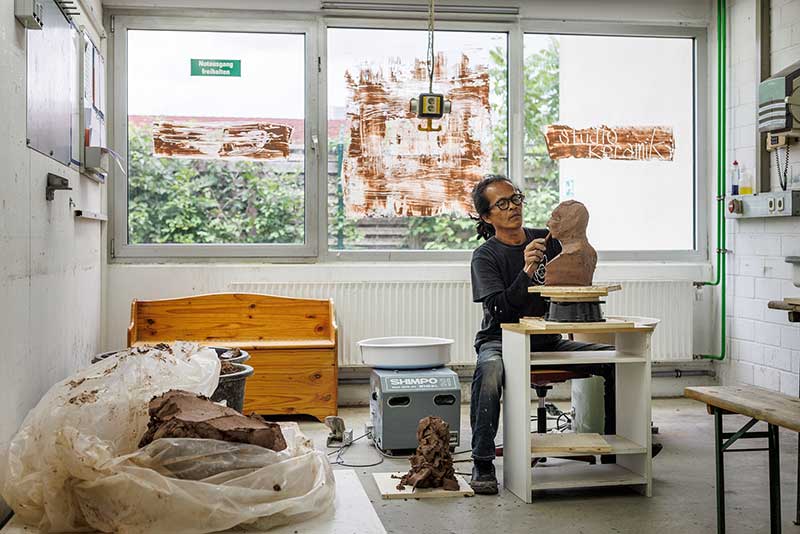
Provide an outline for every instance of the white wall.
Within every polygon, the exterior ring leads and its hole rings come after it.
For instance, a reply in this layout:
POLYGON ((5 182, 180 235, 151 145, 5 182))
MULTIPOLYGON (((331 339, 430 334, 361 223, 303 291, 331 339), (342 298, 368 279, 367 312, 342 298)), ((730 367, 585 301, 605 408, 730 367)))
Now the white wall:
MULTIPOLYGON (((0 341, 3 351, 4 372, 0 376, 0 443, 8 440, 17 429, 23 418, 50 386, 87 362, 91 354, 97 352, 101 330, 100 302, 101 254, 101 228, 99 223, 81 221, 75 218, 69 203, 70 197, 78 207, 97 209, 101 200, 98 185, 78 176, 77 172, 26 147, 26 61, 25 32, 13 16, 14 0, 0 0, 0 159, 3 169, 0 175, 0 341), (53 202, 45 201, 45 184, 47 171, 69 178, 73 191, 58 191, 53 202)), ((0 519, 8 509, 0 502, 0 519)))
MULTIPOLYGON (((787 313, 766 308, 768 301, 800 296, 800 289, 792 286, 790 265, 785 263, 784 256, 800 254, 800 221, 795 217, 779 220, 752 219, 728 222, 727 247, 733 251, 728 258, 728 339, 729 359, 718 366, 723 382, 754 384, 796 396, 798 392, 798 373, 800 366, 800 324, 787 322, 787 313)), ((753 170, 755 165, 757 72, 755 37, 756 19, 756 0, 736 0, 729 3, 728 108, 728 163, 735 159, 753 170)), ((773 73, 800 59, 800 0, 772 0, 771 69, 773 73)), ((773 154, 771 156, 772 190, 779 190, 773 154)), ((800 146, 794 145, 790 162, 800 165, 800 146)))

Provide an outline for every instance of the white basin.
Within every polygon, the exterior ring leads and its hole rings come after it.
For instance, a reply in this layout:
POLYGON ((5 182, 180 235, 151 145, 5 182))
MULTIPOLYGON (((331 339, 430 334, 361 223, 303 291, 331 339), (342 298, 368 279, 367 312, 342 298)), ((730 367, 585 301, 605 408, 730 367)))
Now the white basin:
POLYGON ((384 369, 415 369, 439 367, 450 363, 450 350, 454 340, 434 337, 401 336, 399 337, 387 337, 373 338, 362 340, 357 343, 361 352, 362 362, 369 367, 384 369))

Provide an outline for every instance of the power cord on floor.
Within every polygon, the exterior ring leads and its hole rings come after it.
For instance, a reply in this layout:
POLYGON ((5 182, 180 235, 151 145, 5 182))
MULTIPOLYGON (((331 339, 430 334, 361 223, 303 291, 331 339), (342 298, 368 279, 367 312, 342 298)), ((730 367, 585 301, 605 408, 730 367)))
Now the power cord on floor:
POLYGON ((382 456, 377 462, 366 464, 348 464, 343 462, 343 456, 347 449, 354 443, 367 436, 368 432, 354 439, 349 443, 337 448, 333 451, 329 452, 328 456, 336 454, 335 458, 330 464, 335 465, 352 468, 361 468, 374 467, 383 463, 384 459, 382 456))

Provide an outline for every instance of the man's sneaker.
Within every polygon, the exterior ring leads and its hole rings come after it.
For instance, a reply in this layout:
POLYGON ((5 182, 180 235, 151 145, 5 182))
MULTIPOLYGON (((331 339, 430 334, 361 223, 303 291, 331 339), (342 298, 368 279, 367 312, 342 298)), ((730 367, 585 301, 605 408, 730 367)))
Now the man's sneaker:
POLYGON ((492 461, 481 461, 475 460, 473 467, 470 485, 476 494, 489 495, 493 495, 498 493, 498 485, 494 466, 492 461))

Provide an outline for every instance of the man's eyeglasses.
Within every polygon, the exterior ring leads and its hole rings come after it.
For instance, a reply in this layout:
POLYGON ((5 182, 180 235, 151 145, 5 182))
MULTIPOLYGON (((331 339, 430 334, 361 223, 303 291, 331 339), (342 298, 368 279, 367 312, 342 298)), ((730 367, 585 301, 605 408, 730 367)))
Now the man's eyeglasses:
POLYGON ((511 204, 518 206, 523 203, 525 198, 524 194, 520 193, 517 193, 507 198, 502 198, 493 204, 489 209, 496 207, 501 210, 507 210, 511 208, 511 204))

